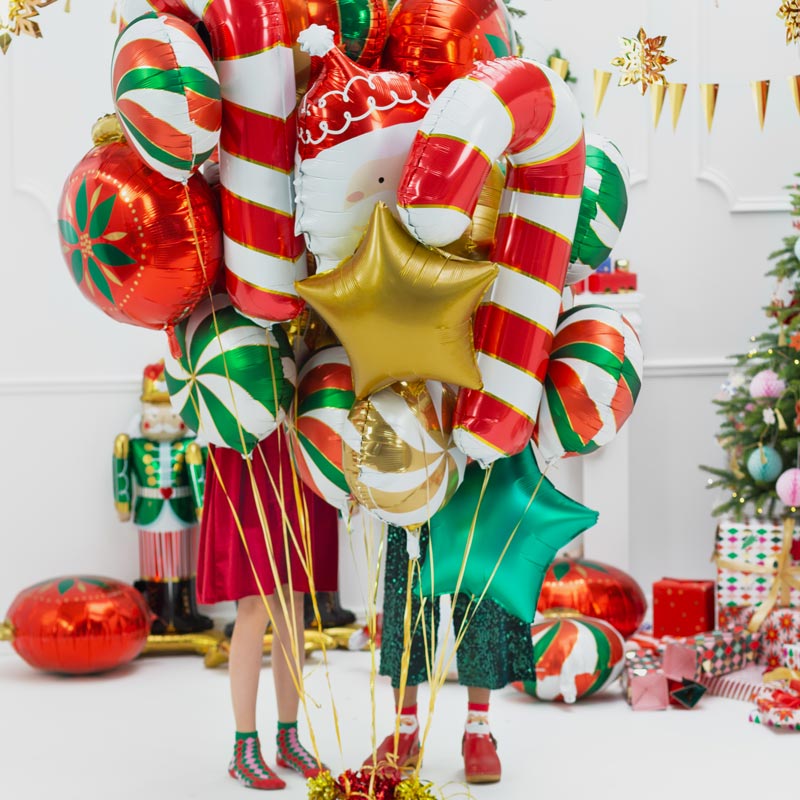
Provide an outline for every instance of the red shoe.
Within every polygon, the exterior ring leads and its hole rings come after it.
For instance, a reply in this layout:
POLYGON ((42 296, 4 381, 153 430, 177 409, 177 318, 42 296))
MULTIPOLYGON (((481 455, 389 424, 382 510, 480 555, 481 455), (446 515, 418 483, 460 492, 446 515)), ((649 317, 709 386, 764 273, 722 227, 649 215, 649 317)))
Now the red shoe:
POLYGON ((371 754, 363 763, 363 767, 372 767, 375 763, 379 766, 389 766, 401 770, 415 767, 419 759, 420 744, 418 729, 414 733, 406 734, 399 734, 397 742, 397 748, 395 752, 395 734, 391 734, 384 739, 377 748, 375 757, 371 754))
POLYGON ((464 766, 467 783, 491 783, 498 782, 501 777, 501 765, 497 752, 497 743, 493 735, 465 734, 462 743, 462 753, 464 760, 464 766))

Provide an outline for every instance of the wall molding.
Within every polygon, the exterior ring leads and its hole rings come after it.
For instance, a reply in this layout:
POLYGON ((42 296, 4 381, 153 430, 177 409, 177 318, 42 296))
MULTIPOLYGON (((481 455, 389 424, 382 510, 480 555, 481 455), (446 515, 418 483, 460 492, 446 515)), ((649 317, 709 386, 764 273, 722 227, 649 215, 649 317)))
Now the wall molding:
MULTIPOLYGON (((0 397, 14 396, 138 394, 141 389, 141 375, 137 376, 113 376, 107 377, 91 376, 68 378, 38 376, 30 378, 8 378, 0 379, 0 397)), ((675 358, 645 360, 644 369, 645 378, 653 379, 664 378, 697 378, 727 376, 732 366, 732 362, 725 358, 685 359, 675 358)))

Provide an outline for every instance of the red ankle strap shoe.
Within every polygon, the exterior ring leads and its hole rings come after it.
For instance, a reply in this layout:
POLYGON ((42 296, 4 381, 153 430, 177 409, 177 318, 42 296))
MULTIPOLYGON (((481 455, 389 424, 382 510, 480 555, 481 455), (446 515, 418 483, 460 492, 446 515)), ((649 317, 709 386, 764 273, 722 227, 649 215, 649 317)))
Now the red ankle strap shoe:
POLYGON ((370 767, 375 763, 380 767, 390 766, 400 770, 415 767, 419 759, 420 744, 418 730, 410 734, 399 734, 396 752, 395 748, 395 734, 390 734, 377 747, 375 759, 371 753, 363 763, 363 767, 370 767))
POLYGON ((501 777, 501 765, 497 752, 497 742, 492 734, 486 735, 472 734, 466 733, 462 741, 462 752, 464 760, 464 766, 467 783, 491 783, 498 782, 501 777))

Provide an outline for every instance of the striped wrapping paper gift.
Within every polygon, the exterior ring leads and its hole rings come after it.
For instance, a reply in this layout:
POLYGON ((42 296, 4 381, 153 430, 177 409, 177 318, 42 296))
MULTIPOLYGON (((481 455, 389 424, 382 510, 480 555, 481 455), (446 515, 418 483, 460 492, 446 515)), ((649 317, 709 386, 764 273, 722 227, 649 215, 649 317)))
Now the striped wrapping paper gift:
POLYGON ((764 685, 763 678, 764 668, 759 666, 751 665, 741 670, 720 676, 699 678, 699 682, 706 687, 708 694, 741 701, 752 702, 755 695, 764 685))

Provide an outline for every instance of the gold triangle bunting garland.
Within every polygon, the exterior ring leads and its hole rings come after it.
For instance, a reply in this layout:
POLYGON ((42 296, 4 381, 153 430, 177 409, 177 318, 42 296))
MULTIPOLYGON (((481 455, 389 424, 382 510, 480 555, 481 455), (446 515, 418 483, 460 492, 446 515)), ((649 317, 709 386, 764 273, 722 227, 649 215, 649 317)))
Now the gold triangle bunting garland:
POLYGON ((762 131, 764 127, 767 104, 770 82, 769 80, 756 80, 750 82, 757 111, 760 128, 762 131))
POLYGON ((719 88, 719 83, 705 83, 700 85, 701 100, 705 116, 708 131, 710 132, 712 127, 716 106, 719 88))
POLYGON ((668 83, 668 90, 670 105, 673 131, 676 129, 682 109, 687 87, 687 83, 668 83))

